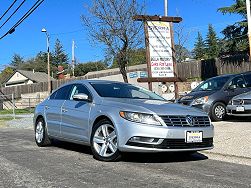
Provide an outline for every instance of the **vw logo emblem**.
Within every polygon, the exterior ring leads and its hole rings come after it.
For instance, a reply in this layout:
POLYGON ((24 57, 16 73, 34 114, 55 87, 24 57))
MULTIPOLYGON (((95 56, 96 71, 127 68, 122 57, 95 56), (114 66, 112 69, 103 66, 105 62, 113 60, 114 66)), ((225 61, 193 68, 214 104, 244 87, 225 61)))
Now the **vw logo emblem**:
POLYGON ((244 105, 244 100, 241 100, 240 103, 240 105, 244 105))
POLYGON ((186 116, 186 120, 189 126, 194 126, 194 120, 192 116, 186 116))

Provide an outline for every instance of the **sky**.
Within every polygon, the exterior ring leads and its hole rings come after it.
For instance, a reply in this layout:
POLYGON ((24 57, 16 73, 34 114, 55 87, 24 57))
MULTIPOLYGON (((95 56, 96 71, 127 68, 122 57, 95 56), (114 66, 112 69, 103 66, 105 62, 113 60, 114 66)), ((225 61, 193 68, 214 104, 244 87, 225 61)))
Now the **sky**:
MULTIPOLYGON (((46 51, 46 38, 45 33, 40 32, 42 28, 46 28, 50 36, 50 44, 52 48, 57 38, 61 41, 66 52, 71 59, 72 40, 74 40, 76 45, 75 55, 78 62, 84 62, 102 60, 104 56, 104 50, 102 45, 95 45, 89 40, 87 31, 83 26, 80 19, 81 15, 88 14, 84 6, 90 2, 87 0, 44 0, 44 2, 22 23, 17 27, 15 32, 8 35, 0 41, 0 71, 10 63, 14 53, 19 54, 26 59, 33 58, 39 51, 46 51)), ((228 25, 241 19, 236 15, 224 15, 216 10, 219 8, 233 4, 234 0, 168 0, 168 16, 175 16, 180 15, 183 19, 182 24, 185 28, 185 31, 189 33, 189 39, 185 45, 190 50, 192 50, 198 32, 202 33, 203 37, 205 37, 208 29, 208 24, 212 24, 217 32, 219 37, 223 37, 220 32, 228 25)), ((8 31, 37 0, 27 0, 20 9, 0 30, 0 37, 8 31)), ((146 4, 146 15, 164 15, 164 0, 145 0, 146 4)), ((4 0, 0 2, 0 17, 13 1, 14 0, 4 0)), ((1 26, 14 10, 23 0, 17 0, 16 6, 0 21, 1 26)), ((140 2, 144 0, 137 0, 140 2)))

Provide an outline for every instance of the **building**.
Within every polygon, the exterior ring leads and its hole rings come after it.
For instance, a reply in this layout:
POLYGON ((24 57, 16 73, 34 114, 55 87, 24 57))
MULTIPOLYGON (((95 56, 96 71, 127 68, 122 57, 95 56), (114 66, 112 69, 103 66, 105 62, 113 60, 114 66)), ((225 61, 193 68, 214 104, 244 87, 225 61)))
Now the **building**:
MULTIPOLYGON (((43 82, 47 82, 48 80, 48 75, 46 73, 42 72, 29 71, 21 70, 17 70, 4 82, 5 87, 8 87, 20 85, 24 85, 36 83, 43 82)), ((55 79, 51 77, 52 82, 55 79)))

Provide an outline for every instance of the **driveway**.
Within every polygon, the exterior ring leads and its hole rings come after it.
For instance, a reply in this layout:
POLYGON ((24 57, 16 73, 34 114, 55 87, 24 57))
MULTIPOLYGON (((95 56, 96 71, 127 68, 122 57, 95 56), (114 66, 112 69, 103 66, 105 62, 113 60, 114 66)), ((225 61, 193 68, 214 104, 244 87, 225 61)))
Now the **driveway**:
POLYGON ((251 187, 251 167, 247 165, 243 165, 213 160, 205 154, 197 154, 190 156, 186 156, 179 154, 126 154, 121 162, 108 163, 95 160, 90 153, 89 147, 73 144, 68 144, 61 142, 57 142, 51 147, 40 148, 35 145, 33 129, 0 128, 0 187, 28 187, 32 188, 41 187, 132 187, 239 187, 251 187))

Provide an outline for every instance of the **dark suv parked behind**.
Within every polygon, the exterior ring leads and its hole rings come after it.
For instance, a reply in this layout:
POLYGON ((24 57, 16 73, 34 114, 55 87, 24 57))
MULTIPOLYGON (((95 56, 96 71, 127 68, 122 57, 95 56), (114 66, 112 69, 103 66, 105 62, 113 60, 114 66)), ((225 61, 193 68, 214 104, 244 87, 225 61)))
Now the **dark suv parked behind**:
POLYGON ((184 96, 177 100, 178 103, 180 103, 202 109, 204 111, 208 113, 212 120, 217 121, 224 119, 226 112, 226 106, 231 99, 235 96, 249 91, 251 90, 251 72, 245 72, 247 73, 235 74, 223 75, 211 78, 203 82, 197 87, 188 94, 184 96))

